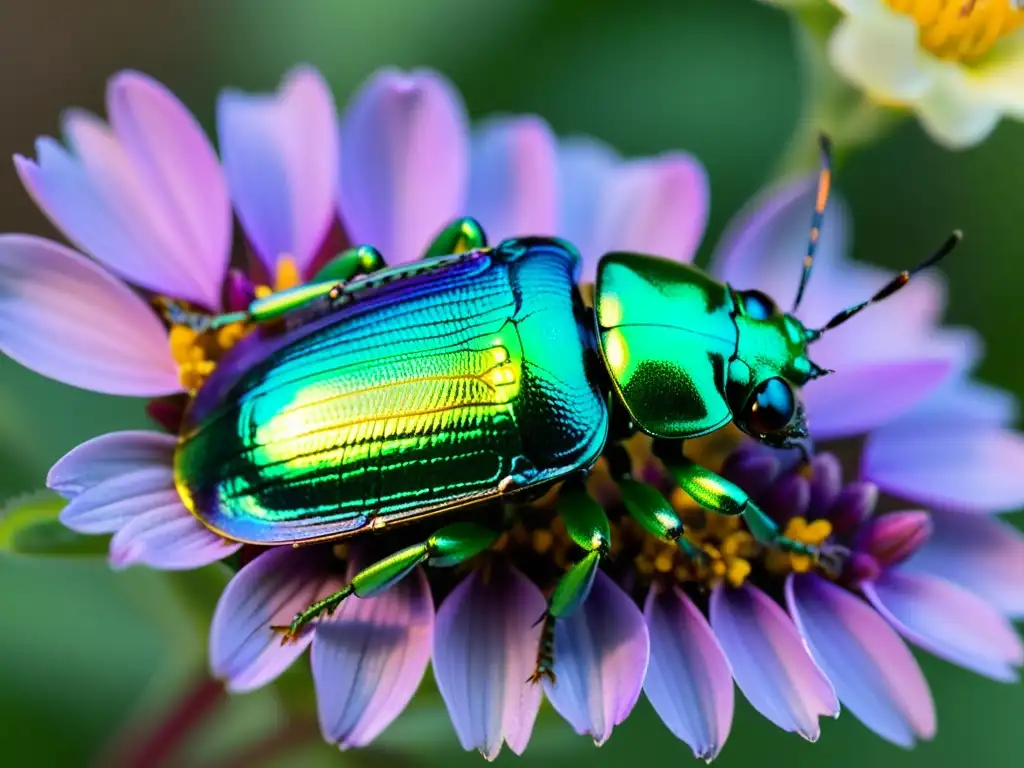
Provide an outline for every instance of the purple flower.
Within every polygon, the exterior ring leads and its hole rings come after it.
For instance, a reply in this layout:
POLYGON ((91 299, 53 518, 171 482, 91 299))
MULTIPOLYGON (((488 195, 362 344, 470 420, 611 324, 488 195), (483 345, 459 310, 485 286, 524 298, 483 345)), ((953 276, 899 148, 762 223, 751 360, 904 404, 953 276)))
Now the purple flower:
MULTIPOLYGON (((466 573, 421 568, 374 598, 352 598, 287 644, 271 629, 344 584, 359 567, 393 551, 386 536, 305 548, 252 549, 218 602, 210 638, 211 669, 235 692, 253 690, 275 679, 309 648, 323 737, 343 748, 367 745, 406 707, 430 663, 460 743, 492 760, 506 743, 517 754, 526 749, 543 695, 577 732, 603 744, 644 692, 668 728, 701 758, 714 759, 730 734, 736 685, 757 710, 781 728, 817 740, 821 715, 837 716, 841 702, 879 734, 902 745, 932 735, 935 722, 928 687, 901 637, 995 679, 1010 679, 1021 662, 1020 643, 1003 617, 1024 614, 1024 541, 1010 526, 984 514, 1024 502, 1021 438, 1008 427, 1015 415, 1013 400, 970 379, 981 345, 971 332, 941 327, 942 285, 932 276, 920 276, 899 296, 819 341, 814 358, 837 372, 806 389, 813 436, 822 444, 866 435, 861 480, 844 486, 838 462, 826 454, 815 459, 810 477, 780 470, 780 459, 761 451, 742 450, 727 462, 728 475, 762 504, 793 538, 815 546, 851 548, 842 573, 756 543, 739 519, 702 515, 673 495, 702 563, 622 517, 614 485, 599 494, 612 517, 614 554, 578 611, 553 623, 539 623, 551 588, 572 557, 567 537, 549 509, 519 520, 496 549, 469 562, 466 573), (938 509, 871 518, 879 490, 938 509), (544 654, 553 657, 554 680, 528 683, 544 654)), ((435 73, 380 71, 358 90, 338 121, 330 91, 316 72, 299 68, 271 96, 225 92, 216 110, 221 161, 186 109, 162 85, 134 72, 114 77, 108 93, 109 125, 77 111, 65 118, 69 148, 40 139, 36 160, 15 159, 26 189, 79 251, 27 235, 0 235, 0 349, 43 375, 95 391, 152 398, 150 412, 171 434, 121 431, 78 446, 52 468, 47 484, 69 500, 61 520, 78 532, 112 534, 110 557, 114 567, 194 568, 219 560, 242 547, 209 531, 185 508, 174 484, 173 457, 181 411, 220 358, 250 328, 232 324, 209 338, 176 321, 169 305, 211 312, 244 308, 253 297, 302 283, 346 243, 373 243, 392 265, 417 258, 446 223, 463 214, 479 218, 493 242, 514 235, 560 235, 577 244, 584 258, 584 282, 607 250, 637 250, 690 262, 707 224, 708 182, 701 164, 683 152, 630 161, 590 138, 558 139, 537 116, 496 118, 471 130, 460 97, 435 73), (233 210, 242 224, 248 261, 229 270, 233 210)), ((741 289, 757 287, 784 301, 796 290, 814 191, 802 181, 769 191, 730 227, 713 258, 712 273, 741 289)), ((848 219, 839 200, 829 211, 802 316, 812 325, 867 297, 888 278, 879 269, 843 260, 848 219)), ((655 461, 644 477, 671 493, 655 461)))

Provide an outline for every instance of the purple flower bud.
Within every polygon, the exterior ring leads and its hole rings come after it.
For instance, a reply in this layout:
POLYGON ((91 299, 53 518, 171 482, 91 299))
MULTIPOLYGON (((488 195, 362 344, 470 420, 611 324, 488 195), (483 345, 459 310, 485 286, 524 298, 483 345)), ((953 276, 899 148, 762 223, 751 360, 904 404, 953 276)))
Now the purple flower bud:
POLYGON ((858 549, 871 555, 884 567, 895 565, 905 560, 925 543, 931 534, 932 528, 929 513, 922 511, 905 511, 892 513, 876 518, 868 523, 858 535, 857 544, 858 549))

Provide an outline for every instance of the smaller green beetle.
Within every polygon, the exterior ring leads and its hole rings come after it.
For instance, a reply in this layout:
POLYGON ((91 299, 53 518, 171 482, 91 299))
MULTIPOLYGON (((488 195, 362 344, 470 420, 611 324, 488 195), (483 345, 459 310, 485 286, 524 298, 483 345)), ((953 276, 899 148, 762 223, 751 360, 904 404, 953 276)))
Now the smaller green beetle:
MULTIPOLYGON (((226 538, 266 546, 332 541, 424 518, 449 518, 434 534, 363 569, 342 590, 309 606, 282 630, 286 640, 349 597, 375 596, 423 563, 452 567, 490 548, 502 530, 484 524, 480 509, 528 503, 560 482, 558 509, 569 535, 585 554, 563 575, 549 599, 547 619, 567 616, 585 599, 612 537, 606 512, 584 491, 583 479, 603 454, 623 495, 623 507, 646 531, 698 558, 703 554, 685 538, 682 519, 658 490, 632 478, 623 440, 640 431, 654 438, 654 449, 679 487, 701 506, 721 515, 742 515, 752 535, 765 544, 816 557, 833 556, 784 537, 777 526, 739 487, 682 455, 682 442, 732 424, 770 447, 809 449, 807 425, 797 391, 827 372, 809 360, 808 347, 817 337, 904 286, 912 274, 943 258, 961 238, 956 232, 933 257, 895 278, 867 301, 842 311, 821 329, 811 330, 759 291, 740 291, 689 265, 635 253, 609 253, 599 260, 593 308, 585 305, 578 287, 579 258, 570 244, 551 238, 514 238, 489 249, 480 225, 468 217, 447 227, 420 262, 387 269, 377 251, 366 246, 344 254, 309 284, 255 301, 246 312, 218 317, 176 314, 173 321, 194 323, 200 330, 240 321, 261 326, 223 359, 189 404, 175 457, 175 479, 184 503, 205 525, 226 538)), ((831 182, 826 144, 819 188, 795 311, 809 276, 831 182)), ((551 659, 541 652, 536 675, 551 675, 551 659)))

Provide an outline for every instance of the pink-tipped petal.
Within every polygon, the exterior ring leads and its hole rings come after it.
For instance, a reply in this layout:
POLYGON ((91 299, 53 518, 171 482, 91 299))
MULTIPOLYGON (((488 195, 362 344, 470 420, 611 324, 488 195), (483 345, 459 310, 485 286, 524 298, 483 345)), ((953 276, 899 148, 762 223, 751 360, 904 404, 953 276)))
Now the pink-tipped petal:
POLYGON ((434 630, 433 668, 439 689, 462 747, 467 750, 478 749, 487 760, 495 760, 505 742, 516 755, 526 749, 540 705, 541 687, 527 682, 534 670, 541 637, 541 626, 537 623, 547 607, 544 597, 536 586, 515 569, 496 562, 490 574, 475 570, 455 588, 438 610, 434 630))
POLYGON ((135 168, 109 127, 93 115, 72 109, 64 118, 64 132, 77 157, 47 136, 36 141, 36 162, 21 156, 14 157, 15 168, 26 190, 40 208, 70 241, 114 272, 133 283, 156 292, 208 304, 214 298, 215 285, 204 277, 204 266, 177 245, 164 212, 145 187, 135 168))
POLYGON ((421 69, 407 74, 388 68, 377 73, 354 95, 343 118, 340 172, 340 215, 352 242, 373 244, 392 265, 419 258, 435 236, 453 219, 464 214, 464 199, 468 179, 469 131, 464 106, 453 86, 439 74, 421 69))
POLYGON ((1018 678, 1017 668, 1024 664, 1024 647, 1013 626, 992 606, 968 591, 942 579, 893 569, 885 573, 877 581, 863 585, 864 592, 876 609, 908 640, 955 664, 1004 682, 1015 682, 1018 678))
POLYGON ((299 611, 343 587, 343 578, 331 570, 324 552, 280 547, 261 554, 241 569, 232 579, 222 594, 215 610, 211 628, 209 652, 212 673, 225 681, 228 689, 235 692, 252 691, 274 680, 299 657, 313 639, 313 631, 301 632, 295 641, 282 644, 281 635, 271 630, 271 626, 288 626, 299 611))
POLYGON ((649 659, 650 640, 643 616, 631 599, 605 574, 599 571, 586 601, 572 615, 556 620, 554 646, 554 684, 545 680, 545 690, 551 703, 579 734, 589 734, 599 747, 609 738, 614 727, 624 721, 634 707, 642 689, 649 659))
POLYGON ((326 739, 344 749, 367 745, 404 710, 418 687, 430 660, 434 619, 434 610, 429 585, 422 570, 417 570, 376 597, 367 599, 349 598, 334 616, 320 623, 315 629, 311 652, 311 661, 321 729, 326 739))
POLYGON ((334 219, 339 151, 339 135, 334 102, 329 86, 317 71, 308 67, 301 67, 290 72, 274 95, 252 95, 233 90, 223 93, 218 101, 217 122, 225 175, 239 218, 252 245, 271 271, 280 255, 292 256, 302 271, 306 271, 322 243, 334 219))
POLYGON ((557 149, 558 177, 558 215, 557 234, 575 245, 580 251, 583 263, 581 280, 585 283, 594 282, 597 262, 603 254, 597 250, 601 245, 597 242, 599 209, 604 192, 619 162, 618 156, 610 146, 589 137, 572 137, 560 141, 557 149))
POLYGON ((902 511, 883 515, 870 520, 858 534, 857 548, 866 552, 881 566, 892 566, 905 560, 925 544, 932 532, 931 516, 925 511, 902 511))
POLYGON ((865 602, 839 586, 811 574, 790 576, 785 587, 789 610, 815 659, 828 676, 845 707, 869 728, 884 738, 898 745, 909 747, 918 739, 931 739, 936 731, 935 709, 927 683, 911 652, 885 620, 865 602))
POLYGON ((1018 401, 1012 393, 976 380, 967 375, 962 375, 943 386, 924 402, 900 420, 900 425, 919 425, 928 423, 936 418, 941 418, 947 423, 974 427, 980 423, 990 426, 1009 426, 1016 422, 1020 411, 1018 401))
POLYGON ((862 365, 841 370, 814 382, 802 392, 812 436, 818 440, 835 439, 867 433, 902 415, 921 402, 947 380, 955 372, 950 360, 939 358, 921 358, 908 360, 862 365), (879 386, 879 382, 885 382, 885 386, 879 386))
POLYGON ((538 117, 527 116, 514 118, 494 119, 475 128, 472 141, 470 181, 466 212, 480 221, 493 244, 512 236, 554 235, 557 227, 557 158, 555 137, 548 124, 538 117))
POLYGON ((1017 528, 996 518, 952 511, 934 510, 932 514, 933 533, 924 546, 903 565, 904 569, 931 575, 948 580, 975 593, 1011 618, 1024 618, 1024 535, 1017 528))
POLYGON ((1000 427, 979 423, 957 426, 936 418, 927 423, 916 417, 911 420, 896 422, 875 432, 868 437, 862 464, 862 474, 889 493, 927 505, 973 512, 991 512, 1019 508, 1024 502, 1024 435, 1000 427))
POLYGON ((88 489, 112 479, 140 470, 156 467, 171 468, 177 440, 174 436, 155 432, 141 431, 124 431, 105 434, 89 440, 75 447, 55 463, 47 475, 47 487, 69 499, 88 489))
POLYGON ((64 383, 102 393, 135 396, 160 396, 182 390, 169 347, 166 331, 154 312, 138 296, 95 263, 57 243, 28 235, 0 235, 0 350, 31 370, 64 383))
POLYGON ((691 747, 695 757, 709 762, 716 757, 727 739, 731 728, 734 706, 734 688, 731 669, 706 619, 687 596, 677 587, 666 589, 654 587, 647 596, 644 613, 650 636, 650 661, 644 684, 644 691, 660 717, 673 734, 691 747))
POLYGON ((117 530, 110 543, 110 562, 112 567, 119 570, 134 565, 144 565, 161 570, 190 570, 214 563, 241 549, 241 543, 228 541, 207 529, 184 506, 176 495, 163 506, 153 506, 134 515, 117 530))
POLYGON ((688 262, 692 260, 703 235, 709 211, 709 185, 706 171, 697 159, 685 153, 669 153, 658 157, 627 162, 616 169, 605 189, 598 210, 595 239, 598 255, 611 251, 633 251, 688 262))
POLYGON ((819 716, 838 716, 839 704, 829 680, 808 654, 792 621, 777 603, 756 587, 746 585, 738 589, 719 586, 712 592, 709 609, 711 625, 731 666, 736 683, 753 706, 782 730, 798 733, 809 741, 816 741, 820 734, 819 716))
POLYGON ((162 218, 161 234, 173 237, 169 254, 186 266, 202 289, 204 303, 211 307, 219 307, 221 285, 230 255, 232 231, 231 209, 226 183, 213 148, 194 117, 169 90, 152 78, 137 72, 125 71, 110 80, 107 91, 107 106, 112 128, 137 173, 148 198, 153 216, 162 218))

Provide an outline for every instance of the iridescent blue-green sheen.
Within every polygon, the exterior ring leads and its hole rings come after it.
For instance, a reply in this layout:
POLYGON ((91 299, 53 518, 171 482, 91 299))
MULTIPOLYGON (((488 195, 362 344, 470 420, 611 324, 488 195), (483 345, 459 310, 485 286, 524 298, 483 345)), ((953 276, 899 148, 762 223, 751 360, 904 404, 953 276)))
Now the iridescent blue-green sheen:
POLYGON ((603 448, 608 430, 607 404, 592 370, 598 359, 588 339, 588 317, 575 286, 576 256, 556 241, 526 240, 504 243, 501 247, 384 271, 350 285, 330 313, 281 336, 250 337, 234 348, 198 393, 187 415, 175 461, 176 483, 187 506, 210 528, 233 540, 269 544, 336 538, 365 528, 436 513, 547 483, 593 464, 603 448))

